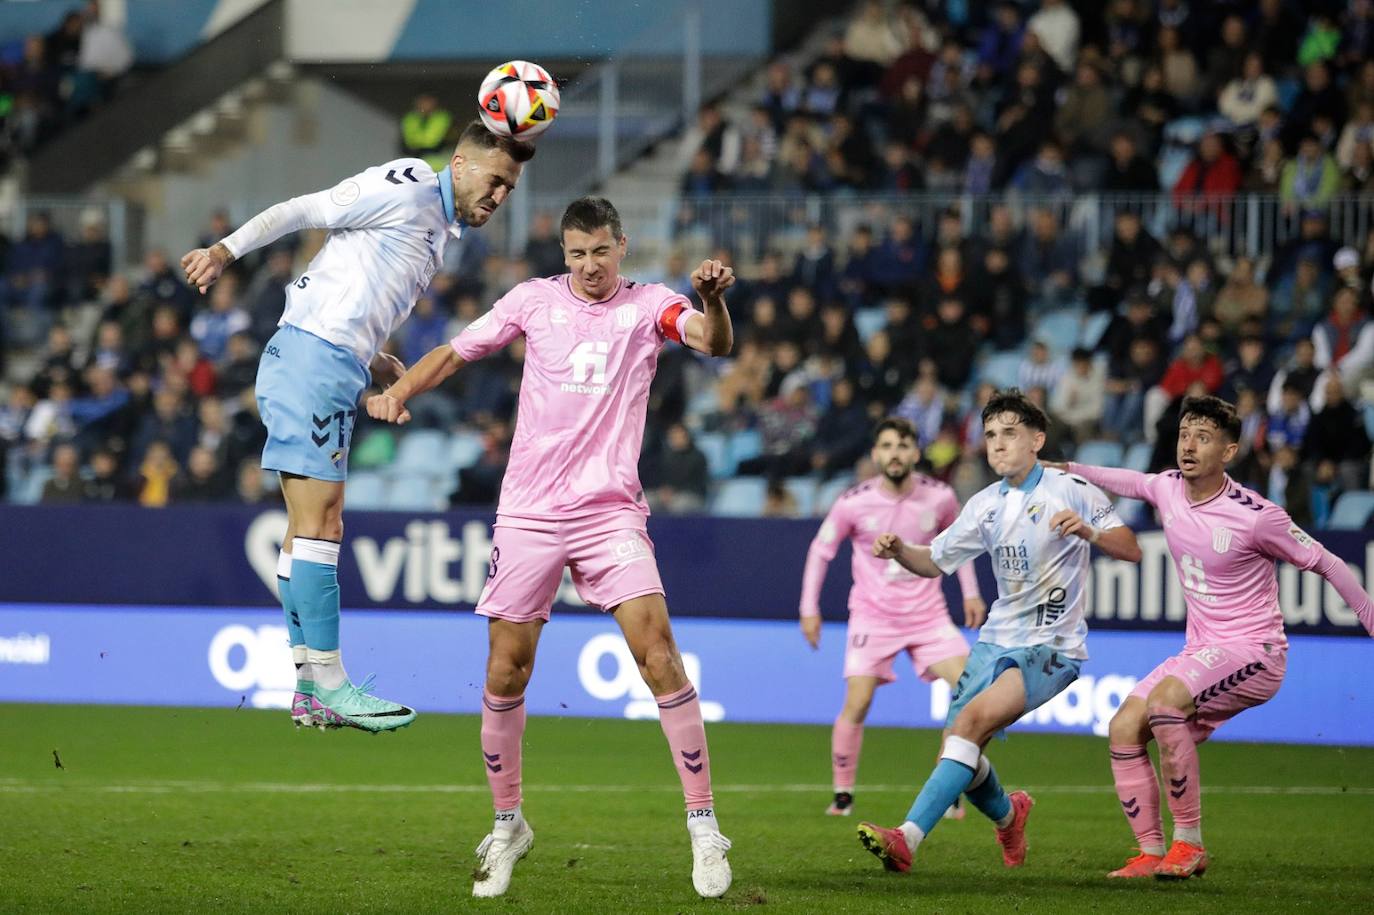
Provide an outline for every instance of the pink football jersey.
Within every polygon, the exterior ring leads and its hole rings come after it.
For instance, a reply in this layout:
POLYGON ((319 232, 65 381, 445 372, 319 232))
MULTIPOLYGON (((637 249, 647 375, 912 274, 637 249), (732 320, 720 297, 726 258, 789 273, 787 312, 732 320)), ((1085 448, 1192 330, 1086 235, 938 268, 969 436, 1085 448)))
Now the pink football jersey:
MULTIPOLYGON (((878 477, 849 488, 834 504, 809 548, 803 578, 800 615, 819 615, 819 595, 828 566, 845 537, 852 539, 852 585, 849 598, 850 619, 860 619, 873 627, 915 633, 942 626, 951 622, 940 579, 927 579, 905 570, 894 560, 881 560, 872 555, 873 542, 884 532, 896 533, 909 543, 928 544, 959 515, 960 506, 951 487, 919 474, 913 474, 913 487, 904 497, 892 493, 878 477)), ((979 596, 973 563, 965 563, 957 572, 964 598, 979 596)))
POLYGON ((518 416, 498 509, 498 516, 546 521, 625 509, 649 514, 637 471, 650 388, 656 371, 658 354, 667 340, 681 341, 692 310, 686 298, 661 285, 636 283, 622 278, 616 291, 604 301, 589 303, 574 295, 568 275, 522 282, 450 342, 464 361, 478 360, 523 335, 527 343, 518 404, 518 416))
POLYGON ((1150 475, 1126 470, 1094 467, 1070 463, 1070 472, 1121 495, 1146 501, 1157 508, 1182 586, 1187 612, 1187 641, 1189 645, 1237 641, 1286 645, 1274 560, 1283 560, 1303 570, 1319 569, 1326 550, 1293 522, 1287 512, 1226 476, 1217 495, 1196 504, 1188 499, 1186 483, 1178 469, 1150 475))

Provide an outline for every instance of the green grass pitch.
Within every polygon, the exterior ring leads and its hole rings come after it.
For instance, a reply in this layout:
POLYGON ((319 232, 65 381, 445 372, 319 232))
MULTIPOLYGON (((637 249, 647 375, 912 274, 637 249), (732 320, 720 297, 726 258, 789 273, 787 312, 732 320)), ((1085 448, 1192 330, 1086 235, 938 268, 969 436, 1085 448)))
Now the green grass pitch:
POLYGON ((1030 789, 1038 801, 1028 827, 1030 854, 1024 869, 1005 871, 989 824, 973 811, 964 822, 945 822, 923 846, 911 875, 886 874, 854 839, 858 819, 898 822, 937 749, 935 732, 870 728, 864 745, 856 817, 827 818, 829 728, 724 724, 709 727, 719 817, 733 844, 734 886, 723 900, 703 901, 693 894, 680 792, 657 723, 532 717, 526 737, 525 808, 538 840, 502 900, 471 900, 472 851, 491 823, 473 716, 426 715, 398 734, 294 732, 285 712, 0 705, 0 913, 202 912, 661 912, 1129 912, 1366 912, 1374 910, 1374 865, 1367 836, 1374 817, 1374 749, 1215 744, 1203 748, 1204 834, 1214 862, 1207 877, 1177 884, 1102 879, 1132 848, 1111 787, 1104 739, 1018 734, 990 749, 1005 784, 1030 789))

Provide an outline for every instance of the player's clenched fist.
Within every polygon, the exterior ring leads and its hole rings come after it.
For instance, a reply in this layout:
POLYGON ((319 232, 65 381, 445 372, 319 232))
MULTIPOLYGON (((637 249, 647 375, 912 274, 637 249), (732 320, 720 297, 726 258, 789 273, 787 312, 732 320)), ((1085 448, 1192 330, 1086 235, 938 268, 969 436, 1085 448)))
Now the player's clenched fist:
POLYGON ((736 283, 733 269, 716 260, 705 260, 691 275, 691 282, 697 293, 704 298, 719 295, 736 283))
POLYGON ((892 533, 883 533, 875 540, 873 546, 873 554, 876 558, 885 559, 894 559, 901 553, 903 542, 899 535, 892 533))
POLYGON ((410 421, 411 415, 402 403, 388 394, 383 393, 372 396, 367 399, 367 411, 369 416, 380 421, 402 425, 410 421))
POLYGON ((223 244, 216 244, 209 248, 194 249, 183 256, 180 262, 189 284, 197 288, 203 295, 220 276, 225 268, 233 261, 233 257, 223 244))

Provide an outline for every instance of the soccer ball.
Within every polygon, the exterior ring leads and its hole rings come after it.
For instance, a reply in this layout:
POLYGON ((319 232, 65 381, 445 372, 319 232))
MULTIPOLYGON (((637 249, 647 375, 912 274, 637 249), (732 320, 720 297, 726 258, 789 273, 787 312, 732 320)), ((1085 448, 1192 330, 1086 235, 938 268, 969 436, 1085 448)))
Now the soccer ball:
POLYGON ((505 63, 491 70, 482 82, 478 99, 480 116, 486 127, 497 135, 529 141, 542 133, 554 122, 560 103, 560 94, 557 84, 546 70, 534 63, 518 60, 505 63))

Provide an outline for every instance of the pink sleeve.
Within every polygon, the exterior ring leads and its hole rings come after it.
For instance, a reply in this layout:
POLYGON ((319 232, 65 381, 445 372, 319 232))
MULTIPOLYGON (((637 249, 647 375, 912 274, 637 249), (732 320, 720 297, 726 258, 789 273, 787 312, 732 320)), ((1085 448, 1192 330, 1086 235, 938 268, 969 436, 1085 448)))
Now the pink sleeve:
POLYGON ((1374 605, 1358 579, 1343 560, 1333 554, 1293 522, 1287 512, 1271 504, 1265 508, 1257 521, 1254 533, 1257 546, 1267 556, 1287 562, 1301 569, 1317 572, 1330 583, 1370 634, 1374 636, 1374 605))
MULTIPOLYGON (((981 598, 975 564, 971 562, 966 562, 957 569, 956 576, 961 589, 962 599, 966 601, 973 598, 981 598)), ((946 497, 942 502, 942 509, 939 521, 942 530, 948 527, 959 516, 960 506, 952 489, 946 492, 946 497)))
POLYGON ((671 293, 654 309, 655 327, 663 338, 682 344, 685 339, 687 323, 692 316, 700 313, 692 308, 689 299, 679 294, 671 293))
POLYGON ((1107 468, 1075 463, 1068 463, 1069 473, 1080 477, 1101 488, 1125 497, 1154 502, 1149 488, 1158 475, 1141 473, 1137 471, 1115 468, 1107 468))
POLYGON ((474 321, 457 336, 451 340, 451 346, 464 361, 476 361, 505 346, 523 333, 522 318, 520 311, 521 298, 516 295, 520 287, 497 301, 489 311, 474 321))
POLYGON ((820 615, 819 596, 829 564, 837 553, 840 542, 850 534, 851 526, 841 503, 837 503, 830 511, 809 547, 803 573, 800 613, 802 617, 820 615))

